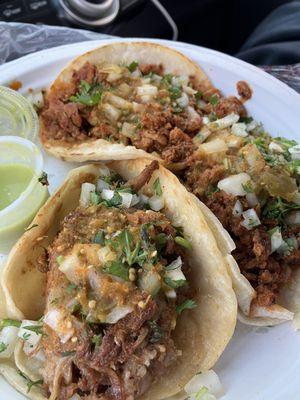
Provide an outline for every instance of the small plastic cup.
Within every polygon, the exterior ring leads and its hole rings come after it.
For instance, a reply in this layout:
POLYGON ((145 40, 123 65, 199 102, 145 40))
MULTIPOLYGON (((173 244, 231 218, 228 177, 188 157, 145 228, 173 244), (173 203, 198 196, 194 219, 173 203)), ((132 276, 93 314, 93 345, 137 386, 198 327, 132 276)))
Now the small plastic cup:
POLYGON ((39 123, 37 114, 32 105, 26 98, 19 93, 13 90, 3 86, 0 86, 0 135, 15 135, 34 141, 37 136, 39 128, 39 123))
POLYGON ((44 203, 49 195, 47 187, 38 181, 43 172, 43 157, 38 147, 30 141, 16 136, 0 136, 0 164, 23 164, 29 167, 33 171, 33 176, 25 189, 16 200, 0 211, 0 253, 8 253, 13 245, 29 225, 39 209, 44 203))

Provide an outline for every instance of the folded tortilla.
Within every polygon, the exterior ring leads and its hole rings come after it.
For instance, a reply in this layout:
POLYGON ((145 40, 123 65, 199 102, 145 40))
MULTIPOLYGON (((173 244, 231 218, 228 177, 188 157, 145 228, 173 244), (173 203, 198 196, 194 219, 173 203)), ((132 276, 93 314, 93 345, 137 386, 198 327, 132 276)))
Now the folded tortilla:
MULTIPOLYGON (((193 77, 196 86, 200 86, 203 91, 209 91, 213 87, 207 76, 199 66, 182 54, 172 49, 158 44, 143 42, 124 42, 106 45, 88 52, 78 57, 69 64, 58 76, 52 84, 47 93, 47 98, 55 97, 58 91, 64 91, 68 92, 74 72, 78 71, 87 63, 94 65, 101 69, 102 66, 108 70, 113 65, 129 65, 133 62, 150 65, 161 65, 165 74, 170 74, 186 78, 193 77)), ((157 152, 149 153, 144 151, 131 145, 125 145, 121 143, 113 143, 107 140, 86 137, 70 142, 59 137, 54 139, 47 132, 47 127, 42 113, 40 120, 40 138, 43 145, 48 152, 54 156, 67 161, 83 162, 88 161, 133 159, 143 157, 154 159, 161 158, 157 152)), ((118 85, 117 79, 115 84, 118 85)))
MULTIPOLYGON (((237 309, 236 299, 223 255, 219 249, 215 239, 198 205, 174 175, 161 166, 154 172, 150 182, 141 190, 153 191, 153 182, 159 177, 165 206, 163 212, 174 226, 181 226, 184 234, 193 247, 189 252, 189 262, 192 270, 190 283, 195 292, 197 307, 181 314, 177 320, 177 324, 172 336, 177 348, 182 349, 182 356, 170 366, 164 376, 158 377, 141 399, 146 400, 160 400, 179 393, 187 382, 198 372, 210 369, 217 361, 231 337, 235 328, 237 309)), ((46 302, 46 274, 36 269, 37 259, 42 252, 53 240, 59 230, 62 219, 78 206, 82 183, 95 183, 103 170, 103 165, 90 164, 71 171, 63 184, 40 210, 32 223, 32 228, 23 235, 12 250, 2 274, 1 280, 6 302, 8 318, 37 320, 43 315, 46 302)), ((45 398, 37 386, 28 394, 26 384, 16 372, 16 367, 34 382, 39 378, 38 370, 25 355, 20 340, 14 352, 14 358, 0 363, 0 370, 9 382, 19 391, 33 399, 45 398)), ((150 162, 144 159, 128 161, 115 161, 108 164, 109 168, 117 173, 126 181, 138 175, 150 162)))

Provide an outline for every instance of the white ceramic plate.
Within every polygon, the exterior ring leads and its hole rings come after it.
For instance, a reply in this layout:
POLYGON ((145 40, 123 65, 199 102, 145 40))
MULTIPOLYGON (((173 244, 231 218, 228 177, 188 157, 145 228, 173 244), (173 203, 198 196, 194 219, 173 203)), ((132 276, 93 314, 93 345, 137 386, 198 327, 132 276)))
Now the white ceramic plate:
MULTIPOLYGON (((300 400, 300 333, 294 332, 290 324, 269 328, 257 328, 238 324, 236 331, 232 340, 217 364, 215 368, 220 377, 226 392, 222 400, 300 400)), ((252 88, 254 93, 253 97, 247 104, 248 112, 257 120, 263 122, 266 129, 274 136, 279 135, 297 139, 300 143, 300 95, 281 82, 255 67, 227 55, 211 50, 183 43, 158 40, 157 42, 173 47, 182 52, 200 64, 216 86, 222 90, 226 95, 236 93, 235 83, 240 80, 246 80, 252 88)), ((21 91, 26 92, 30 88, 43 88, 48 86, 62 68, 74 57, 93 48, 112 42, 114 40, 101 40, 69 45, 46 50, 22 58, 4 65, 0 67, 0 84, 6 84, 16 79, 22 81, 23 86, 21 91)), ((51 192, 63 180, 67 172, 73 166, 45 155, 45 169, 49 177, 51 192)), ((10 387, 4 380, 0 377, 0 400, 20 400, 25 398, 10 387)))

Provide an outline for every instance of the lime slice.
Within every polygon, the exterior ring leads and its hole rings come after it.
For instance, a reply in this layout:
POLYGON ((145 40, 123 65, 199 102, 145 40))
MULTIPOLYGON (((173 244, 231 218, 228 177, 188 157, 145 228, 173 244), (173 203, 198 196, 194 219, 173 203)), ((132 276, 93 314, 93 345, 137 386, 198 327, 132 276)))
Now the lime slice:
POLYGON ((0 86, 0 135, 19 136, 34 141, 38 135, 39 123, 38 116, 30 102, 23 96, 19 93, 13 90, 3 86, 0 86))

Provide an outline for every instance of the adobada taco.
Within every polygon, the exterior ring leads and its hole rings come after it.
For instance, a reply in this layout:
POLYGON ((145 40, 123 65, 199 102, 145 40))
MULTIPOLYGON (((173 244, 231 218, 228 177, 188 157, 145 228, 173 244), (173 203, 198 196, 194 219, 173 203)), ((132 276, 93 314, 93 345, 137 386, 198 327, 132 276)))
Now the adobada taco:
POLYGON ((139 157, 160 158, 172 163, 181 161, 183 155, 191 154, 193 143, 190 138, 198 132, 201 126, 201 117, 196 111, 196 100, 202 98, 210 100, 216 91, 203 71, 189 59, 179 52, 158 44, 142 42, 123 42, 103 46, 80 56, 70 63, 57 77, 48 91, 44 108, 41 113, 40 121, 41 125, 40 138, 46 150, 54 156, 70 161, 134 159, 139 157))
POLYGON ((2 276, 2 282, 7 304, 7 319, 2 320, 1 340, 6 348, 1 358, 12 357, 22 379, 12 367, 12 358, 0 366, 8 380, 20 391, 26 392, 26 385, 34 390, 27 395, 32 398, 69 399, 100 399, 125 400, 138 398, 146 400, 164 399, 179 392, 196 373, 212 367, 226 346, 234 330, 236 318, 236 300, 222 255, 199 208, 175 176, 154 161, 139 160, 113 162, 106 165, 89 165, 73 170, 59 190, 51 197, 33 221, 32 228, 24 234, 10 254, 2 276))

